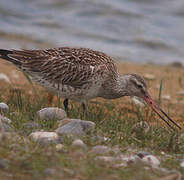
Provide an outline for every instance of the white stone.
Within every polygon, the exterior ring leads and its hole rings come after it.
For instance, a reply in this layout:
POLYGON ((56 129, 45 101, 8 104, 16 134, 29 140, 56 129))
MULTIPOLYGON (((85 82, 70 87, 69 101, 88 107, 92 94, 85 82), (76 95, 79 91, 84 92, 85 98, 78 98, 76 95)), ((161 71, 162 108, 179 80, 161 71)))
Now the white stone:
POLYGON ((169 95, 162 95, 162 99, 165 100, 169 100, 167 101, 171 100, 171 96, 169 95))
POLYGON ((183 169, 184 168, 184 161, 180 163, 180 165, 183 169))
POLYGON ((77 148, 86 148, 86 146, 82 140, 81 139, 77 139, 72 142, 72 147, 77 148))
POLYGON ((146 73, 146 74, 143 75, 145 79, 150 80, 155 80, 156 79, 155 75, 146 73))
POLYGON ((144 107, 145 105, 143 101, 139 98, 134 96, 134 97, 131 98, 132 102, 137 106, 144 107))
POLYGON ((159 166, 160 162, 155 156, 151 155, 148 155, 144 157, 143 156, 142 160, 144 163, 154 166, 159 166))
POLYGON ((58 152, 63 150, 64 149, 64 145, 62 144, 57 144, 56 147, 56 151, 58 151, 58 152))
POLYGON ((33 140, 37 141, 43 138, 45 138, 49 140, 50 141, 59 139, 58 138, 58 137, 57 133, 53 132, 43 132, 37 131, 39 132, 34 132, 30 134, 30 137, 34 139, 33 140))
POLYGON ((10 84, 11 83, 10 80, 7 75, 6 75, 2 73, 0 73, 0 80, 4 81, 10 84))
POLYGON ((9 109, 8 105, 6 103, 2 102, 0 104, 0 111, 7 112, 9 109))
POLYGON ((39 119, 44 120, 52 120, 54 119, 61 120, 65 118, 66 118, 66 113, 63 109, 55 107, 49 107, 47 108, 41 109, 41 110, 37 112, 37 115, 39 119))

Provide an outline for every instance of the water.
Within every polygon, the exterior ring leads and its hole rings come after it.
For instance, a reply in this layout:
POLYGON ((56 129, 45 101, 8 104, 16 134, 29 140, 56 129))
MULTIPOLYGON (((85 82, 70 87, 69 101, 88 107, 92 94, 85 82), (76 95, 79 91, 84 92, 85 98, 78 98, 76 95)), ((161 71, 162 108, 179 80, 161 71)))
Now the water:
POLYGON ((114 57, 125 61, 162 63, 163 64, 178 61, 184 63, 184 0, 95 0, 0 0, 0 48, 39 48, 41 43, 46 47, 71 46, 87 47, 105 52, 114 57))

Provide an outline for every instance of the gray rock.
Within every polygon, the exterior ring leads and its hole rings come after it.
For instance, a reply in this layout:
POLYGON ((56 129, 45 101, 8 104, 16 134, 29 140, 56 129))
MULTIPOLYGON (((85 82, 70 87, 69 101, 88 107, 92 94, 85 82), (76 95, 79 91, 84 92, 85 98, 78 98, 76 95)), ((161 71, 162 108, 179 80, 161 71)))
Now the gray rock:
POLYGON ((0 111, 5 112, 7 112, 9 109, 8 105, 6 103, 2 102, 0 104, 0 111))
POLYGON ((41 110, 37 112, 37 115, 40 120, 52 120, 54 119, 61 120, 65 118, 66 118, 66 113, 63 109, 55 107, 50 107, 42 109, 41 110))
POLYGON ((37 129, 41 127, 39 123, 33 122, 26 122, 28 123, 23 123, 23 128, 28 129, 37 129))
POLYGON ((72 136, 84 136, 86 133, 91 131, 94 130, 95 126, 95 123, 94 123, 90 121, 81 120, 77 119, 70 119, 72 120, 68 123, 62 126, 57 129, 56 128, 56 133, 61 136, 63 135, 72 136))
POLYGON ((72 142, 72 147, 75 148, 81 148, 85 149, 86 147, 86 146, 82 140, 81 139, 77 139, 72 142))
POLYGON ((106 154, 111 152, 112 150, 110 147, 102 145, 96 145, 98 146, 94 146, 91 151, 91 153, 96 154, 100 154, 98 155, 102 154, 106 154))
POLYGON ((126 162, 128 164, 138 164, 141 162, 141 158, 140 160, 139 156, 135 155, 128 155, 130 156, 124 155, 120 155, 120 159, 124 162, 126 162))
POLYGON ((41 144, 47 145, 48 144, 55 143, 59 143, 59 138, 57 134, 58 133, 52 132, 45 132, 40 131, 36 132, 32 132, 29 136, 35 141, 41 144))
POLYGON ((117 160, 113 157, 111 156, 98 156, 95 158, 95 160, 99 160, 104 162, 107 163, 112 163, 117 160))

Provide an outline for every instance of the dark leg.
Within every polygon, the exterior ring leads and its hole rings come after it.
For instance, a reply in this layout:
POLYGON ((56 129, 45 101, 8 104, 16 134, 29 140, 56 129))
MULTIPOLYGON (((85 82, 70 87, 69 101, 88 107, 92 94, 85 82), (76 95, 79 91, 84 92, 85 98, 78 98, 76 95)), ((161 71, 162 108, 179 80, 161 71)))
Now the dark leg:
POLYGON ((86 104, 83 100, 82 105, 82 106, 84 113, 86 110, 86 104))
POLYGON ((68 111, 68 99, 65 99, 63 103, 64 105, 65 110, 68 111))

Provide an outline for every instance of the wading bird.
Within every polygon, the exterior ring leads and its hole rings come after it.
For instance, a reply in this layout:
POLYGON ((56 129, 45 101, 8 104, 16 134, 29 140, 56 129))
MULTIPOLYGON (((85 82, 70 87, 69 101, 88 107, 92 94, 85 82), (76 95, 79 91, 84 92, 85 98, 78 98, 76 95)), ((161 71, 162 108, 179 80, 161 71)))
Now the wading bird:
POLYGON ((53 91, 58 94, 65 99, 64 104, 65 109, 69 108, 68 107, 68 99, 71 99, 82 102, 84 109, 85 107, 84 101, 94 98, 99 97, 107 99, 112 99, 119 98, 125 96, 136 96, 142 98, 158 115, 168 126, 174 129, 170 124, 171 123, 180 129, 182 128, 175 122, 156 104, 148 93, 146 83, 144 79, 140 76, 136 74, 129 74, 119 75, 116 67, 112 59, 104 53, 85 48, 80 48, 62 47, 60 48, 49 49, 43 50, 8 50, 0 49, 0 58, 8 61, 12 63, 32 78, 32 80, 49 90, 53 91))

